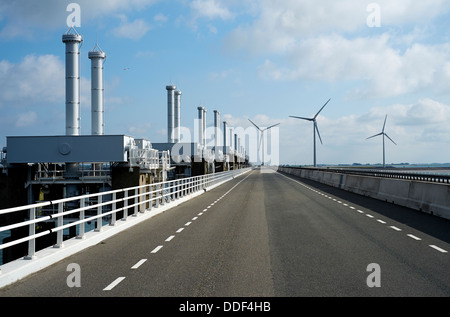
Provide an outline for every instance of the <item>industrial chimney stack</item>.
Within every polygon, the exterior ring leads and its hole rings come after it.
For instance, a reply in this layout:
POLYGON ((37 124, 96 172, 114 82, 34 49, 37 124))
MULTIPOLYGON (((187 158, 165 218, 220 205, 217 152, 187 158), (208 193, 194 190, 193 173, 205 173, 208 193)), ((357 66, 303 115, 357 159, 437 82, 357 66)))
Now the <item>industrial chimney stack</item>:
POLYGON ((196 109, 198 109, 198 136, 199 138, 198 143, 203 146, 204 146, 204 128, 203 130, 204 122, 204 116, 205 108, 200 106, 196 109))
POLYGON ((91 128, 91 135, 104 135, 104 99, 103 76, 103 66, 106 55, 97 44, 96 44, 92 51, 89 52, 88 56, 91 61, 91 121, 92 119, 91 128))
POLYGON ((220 143, 219 137, 220 135, 220 113, 218 110, 214 110, 214 124, 215 142, 215 147, 218 147, 220 143))
POLYGON ((62 41, 66 46, 66 78, 65 82, 66 88, 66 135, 74 136, 75 135, 80 135, 80 50, 81 44, 83 40, 81 35, 77 33, 75 29, 72 26, 62 37, 62 41))
POLYGON ((166 89, 168 93, 168 104, 167 102, 168 110, 168 143, 176 143, 174 142, 175 134, 174 136, 175 118, 175 107, 174 109, 175 97, 174 92, 176 88, 176 86, 172 85, 168 85, 167 84, 166 89))
POLYGON ((174 139, 174 143, 176 143, 180 142, 181 134, 180 136, 181 116, 181 98, 182 92, 176 89, 175 94, 175 103, 174 110, 175 108, 174 121, 174 132, 175 134, 174 139))

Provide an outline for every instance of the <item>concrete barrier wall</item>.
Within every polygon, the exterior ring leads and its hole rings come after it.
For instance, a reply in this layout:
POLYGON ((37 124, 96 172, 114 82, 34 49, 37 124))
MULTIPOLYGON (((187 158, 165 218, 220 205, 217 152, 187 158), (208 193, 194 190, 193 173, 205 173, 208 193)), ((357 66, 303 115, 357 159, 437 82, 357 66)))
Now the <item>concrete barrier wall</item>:
POLYGON ((445 184, 387 178, 382 178, 358 175, 344 174, 323 171, 303 169, 298 169, 286 167, 279 167, 279 171, 285 173, 316 181, 331 186, 343 189, 348 191, 399 205, 448 219, 450 219, 450 185, 445 184))

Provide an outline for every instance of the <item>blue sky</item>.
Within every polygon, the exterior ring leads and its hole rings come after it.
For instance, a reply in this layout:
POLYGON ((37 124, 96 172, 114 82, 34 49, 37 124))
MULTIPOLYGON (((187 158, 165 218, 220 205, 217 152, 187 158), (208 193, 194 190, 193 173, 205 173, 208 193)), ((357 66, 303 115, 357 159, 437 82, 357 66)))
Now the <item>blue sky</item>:
POLYGON ((232 126, 250 128, 249 118, 262 127, 279 123, 279 164, 312 164, 312 126, 310 122, 294 119, 288 116, 312 117, 330 97, 330 102, 318 116, 318 124, 323 143, 317 145, 318 164, 363 163, 379 163, 383 160, 381 138, 365 139, 381 131, 384 119, 387 114, 386 132, 398 144, 386 143, 387 162, 434 163, 450 162, 450 2, 441 0, 420 1, 302 0, 164 0, 65 1, 57 0, 28 1, 24 0, 0 0, 0 146, 6 146, 6 136, 25 135, 63 135, 65 131, 65 113, 64 78, 65 49, 60 37, 67 31, 67 5, 75 1, 81 8, 81 26, 76 29, 85 39, 81 50, 82 99, 81 134, 90 134, 90 62, 87 55, 97 42, 107 55, 105 67, 105 134, 125 134, 159 143, 167 140, 166 84, 173 83, 182 91, 182 126, 193 129, 198 106, 203 105, 208 111, 208 125, 213 125, 213 110, 220 110, 221 121, 226 120, 232 126), (379 18, 379 25, 370 25, 374 17, 379 18))

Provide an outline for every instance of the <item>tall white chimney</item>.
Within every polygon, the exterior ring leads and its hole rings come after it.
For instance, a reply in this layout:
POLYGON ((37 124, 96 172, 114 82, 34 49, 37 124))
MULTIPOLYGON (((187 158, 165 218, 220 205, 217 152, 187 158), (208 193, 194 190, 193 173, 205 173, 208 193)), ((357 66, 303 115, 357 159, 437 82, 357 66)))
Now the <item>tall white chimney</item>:
POLYGON ((231 152, 233 152, 233 129, 234 128, 230 127, 229 132, 229 147, 231 148, 231 152))
POLYGON ((88 53, 88 57, 91 61, 91 135, 104 135, 104 95, 103 78, 104 62, 106 58, 106 53, 103 52, 97 43, 92 50, 88 53))
POLYGON ((198 143, 203 146, 204 144, 204 138, 203 134, 204 134, 203 128, 204 124, 204 107, 199 106, 197 109, 198 109, 198 133, 199 133, 198 137, 199 137, 198 143))
POLYGON ((219 137, 220 133, 220 113, 218 110, 214 110, 214 124, 215 142, 215 147, 218 147, 220 143, 219 137))
POLYGON ((227 123, 225 120, 223 123, 223 139, 224 153, 225 153, 227 145, 227 123))
POLYGON ((168 143, 174 143, 174 136, 175 138, 174 131, 175 124, 174 111, 175 113, 174 104, 175 99, 174 95, 174 92, 176 88, 176 86, 172 85, 168 85, 167 84, 166 89, 168 92, 168 105, 167 103, 168 109, 168 143))
POLYGON ((175 103, 174 110, 175 108, 174 119, 174 132, 175 134, 174 139, 174 143, 178 143, 179 142, 181 137, 180 133, 181 119, 181 98, 182 92, 176 89, 175 94, 175 103))
POLYGON ((66 47, 66 77, 65 81, 66 91, 66 135, 80 135, 80 49, 83 40, 81 35, 77 33, 75 29, 72 26, 62 37, 62 41, 66 47))
POLYGON ((203 141, 202 141, 203 146, 206 146, 206 121, 207 111, 203 106, 203 118, 202 133, 203 141))

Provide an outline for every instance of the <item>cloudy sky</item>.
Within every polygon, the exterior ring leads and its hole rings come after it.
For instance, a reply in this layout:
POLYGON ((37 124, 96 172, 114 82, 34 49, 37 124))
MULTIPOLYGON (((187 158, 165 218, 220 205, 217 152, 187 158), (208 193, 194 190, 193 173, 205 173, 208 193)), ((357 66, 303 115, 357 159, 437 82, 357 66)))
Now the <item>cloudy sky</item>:
POLYGON ((272 138, 279 136, 279 163, 309 165, 313 161, 312 123, 288 116, 312 117, 331 98, 317 118, 323 144, 317 143, 317 160, 318 164, 382 163, 382 138, 365 138, 380 132, 387 114, 386 133, 398 144, 386 143, 387 162, 438 163, 450 162, 450 1, 382 0, 377 1, 343 0, 122 0, 73 1, 53 0, 30 1, 24 0, 0 0, 0 147, 6 146, 6 136, 27 135, 65 135, 65 94, 64 81, 65 49, 60 37, 68 30, 67 21, 73 11, 66 11, 69 3, 78 3, 81 9, 79 32, 83 37, 81 60, 81 134, 90 134, 90 62, 86 55, 97 43, 107 55, 105 66, 105 134, 125 134, 159 143, 167 140, 167 100, 165 86, 171 82, 182 91, 182 126, 193 129, 198 106, 203 105, 208 111, 208 125, 213 125, 213 110, 220 110, 221 119, 236 127, 251 128, 248 118, 263 128, 280 122, 272 138))

